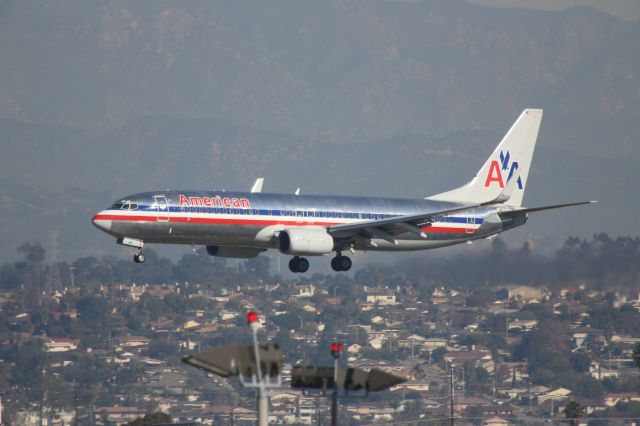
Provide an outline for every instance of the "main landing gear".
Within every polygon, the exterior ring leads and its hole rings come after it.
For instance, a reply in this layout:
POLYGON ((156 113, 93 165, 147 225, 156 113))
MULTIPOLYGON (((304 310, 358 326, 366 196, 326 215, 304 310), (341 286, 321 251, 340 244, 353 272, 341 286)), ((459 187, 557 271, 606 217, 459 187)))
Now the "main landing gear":
POLYGON ((139 248, 137 253, 135 254, 133 258, 135 263, 142 263, 145 261, 145 257, 142 248, 139 248))
POLYGON ((349 270, 352 266, 352 262, 350 258, 346 256, 341 255, 341 253, 337 251, 337 255, 331 261, 331 266, 334 271, 345 272, 349 270))
MULTIPOLYGON (((339 251, 336 256, 331 260, 331 266, 334 271, 341 272, 345 272, 351 269, 352 263, 350 258, 342 255, 339 251)), ((309 268, 309 262, 306 258, 295 256, 289 261, 289 268, 291 272, 296 273, 302 273, 306 272, 309 268)))
POLYGON ((309 261, 305 258, 304 258, 296 256, 290 260, 289 264, 289 268, 291 272, 296 273, 302 273, 306 272, 309 268, 309 261))

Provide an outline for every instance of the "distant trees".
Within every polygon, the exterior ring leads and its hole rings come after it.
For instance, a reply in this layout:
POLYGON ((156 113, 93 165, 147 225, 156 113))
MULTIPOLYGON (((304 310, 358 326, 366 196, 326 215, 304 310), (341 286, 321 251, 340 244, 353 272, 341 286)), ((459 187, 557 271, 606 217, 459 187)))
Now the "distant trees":
POLYGON ((566 331, 566 324, 550 319, 541 323, 539 328, 525 334, 520 344, 517 345, 514 350, 514 359, 519 360, 528 359, 528 363, 529 371, 535 381, 539 383, 547 383, 554 382, 558 374, 568 371, 570 367, 569 357, 570 351, 566 331))
POLYGON ((584 415, 583 410, 579 403, 575 401, 571 401, 566 404, 564 409, 565 417, 570 420, 570 425, 579 425, 579 419, 584 415))
MULTIPOLYGON (((636 279, 640 271, 640 237, 623 237, 611 238, 606 233, 595 234, 590 241, 572 237, 552 256, 542 256, 531 251, 528 242, 516 249, 511 249, 500 239, 493 240, 491 249, 470 253, 465 258, 465 268, 459 268, 459 261, 455 258, 426 257, 417 262, 413 259, 405 260, 393 268, 389 268, 388 277, 398 270, 404 270, 406 278, 419 281, 427 277, 432 281, 443 283, 454 283, 475 288, 480 283, 514 283, 533 284, 542 282, 559 284, 581 282, 597 289, 620 290, 627 292, 640 292, 640 282, 636 279)), ((496 296, 502 298, 504 293, 496 296)))
POLYGON ((18 253, 22 255, 25 261, 30 262, 43 262, 45 258, 45 251, 39 242, 26 242, 17 249, 18 253))
POLYGON ((636 343, 633 350, 633 357, 634 365, 639 368, 640 368, 640 343, 636 343))
POLYGON ((445 347, 439 347, 437 348, 431 352, 431 362, 433 363, 437 363, 441 361, 444 357, 448 351, 445 347))
POLYGON ((168 424, 172 423, 172 419, 170 415, 162 412, 157 412, 150 414, 146 414, 144 417, 131 421, 122 426, 150 426, 158 424, 168 424))

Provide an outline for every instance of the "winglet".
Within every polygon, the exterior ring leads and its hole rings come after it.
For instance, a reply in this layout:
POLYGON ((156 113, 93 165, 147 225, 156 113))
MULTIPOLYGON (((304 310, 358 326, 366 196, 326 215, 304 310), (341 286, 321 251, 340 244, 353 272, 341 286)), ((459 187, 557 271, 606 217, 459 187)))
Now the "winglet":
POLYGON ((258 193, 262 192, 263 182, 264 184, 264 178, 260 177, 262 178, 257 178, 252 187, 250 191, 252 193, 258 193))

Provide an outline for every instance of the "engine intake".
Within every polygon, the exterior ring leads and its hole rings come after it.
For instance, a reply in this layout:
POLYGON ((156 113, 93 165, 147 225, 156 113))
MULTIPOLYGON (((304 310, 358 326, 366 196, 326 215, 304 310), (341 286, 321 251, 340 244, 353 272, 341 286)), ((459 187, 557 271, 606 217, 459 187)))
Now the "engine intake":
POLYGON ((334 248, 334 241, 332 236, 328 234, 324 228, 319 227, 317 228, 291 228, 280 231, 278 238, 278 247, 281 253, 292 255, 324 255, 332 252, 334 248))

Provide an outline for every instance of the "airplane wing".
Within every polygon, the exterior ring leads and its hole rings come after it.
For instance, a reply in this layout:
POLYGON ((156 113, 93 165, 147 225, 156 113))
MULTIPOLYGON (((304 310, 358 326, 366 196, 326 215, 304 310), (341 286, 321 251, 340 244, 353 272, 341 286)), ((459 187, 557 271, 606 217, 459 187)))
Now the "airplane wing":
POLYGON ((327 227, 327 232, 331 235, 337 238, 347 238, 359 235, 369 238, 375 237, 383 239, 391 243, 396 244, 395 236, 403 233, 410 232, 423 238, 426 238, 426 234, 421 228, 430 227, 434 219, 452 214, 486 206, 505 202, 508 198, 503 192, 496 198, 486 202, 475 204, 462 205, 448 209, 422 214, 401 216, 393 218, 349 224, 336 225, 327 227))
POLYGON ((395 236, 408 232, 412 233, 423 238, 427 238, 426 233, 421 229, 431 226, 434 219, 445 216, 490 205, 505 203, 511 196, 517 184, 517 176, 513 176, 509 181, 500 194, 496 198, 483 202, 472 204, 461 205, 448 209, 432 212, 414 215, 399 216, 394 218, 348 224, 335 225, 327 227, 327 232, 335 238, 348 238, 360 236, 370 239, 376 237, 387 241, 393 244, 397 244, 395 236))

